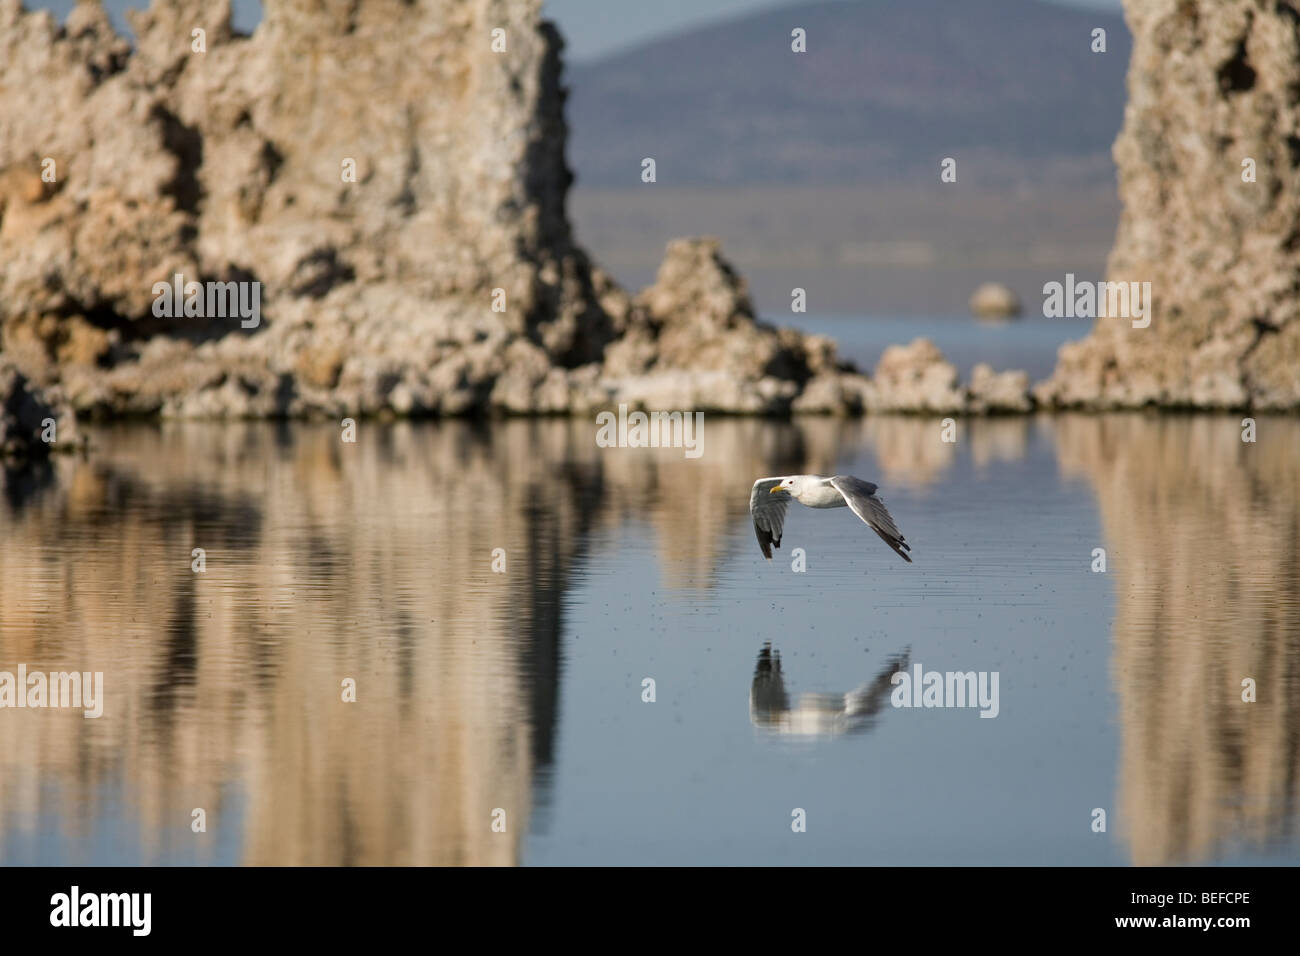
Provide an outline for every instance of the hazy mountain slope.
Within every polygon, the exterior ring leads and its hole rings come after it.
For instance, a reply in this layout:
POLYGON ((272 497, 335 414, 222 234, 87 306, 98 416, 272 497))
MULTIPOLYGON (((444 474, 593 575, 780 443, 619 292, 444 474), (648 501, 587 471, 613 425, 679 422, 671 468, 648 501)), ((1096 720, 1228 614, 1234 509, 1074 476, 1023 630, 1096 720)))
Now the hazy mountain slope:
POLYGON ((582 185, 638 184, 642 157, 655 157, 660 184, 863 183, 937 179, 940 159, 958 157, 960 182, 995 186, 1024 181, 1069 185, 1113 179, 1110 148, 1122 121, 1130 39, 1122 17, 1026 0, 854 0, 794 5, 713 25, 569 69, 572 164, 582 185), (808 53, 791 53, 790 34, 795 26, 807 30, 808 53), (1091 53, 1091 30, 1107 29, 1108 53, 1091 53))

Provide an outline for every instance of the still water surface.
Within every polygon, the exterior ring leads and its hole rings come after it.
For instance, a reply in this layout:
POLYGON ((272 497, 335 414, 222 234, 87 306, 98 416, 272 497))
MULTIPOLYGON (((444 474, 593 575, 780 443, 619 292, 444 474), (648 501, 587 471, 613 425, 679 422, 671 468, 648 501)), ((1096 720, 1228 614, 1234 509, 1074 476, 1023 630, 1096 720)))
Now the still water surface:
POLYGON ((104 717, 59 710, 0 709, 0 863, 443 864, 711 863, 958 864, 1295 863, 1300 745, 1300 421, 1261 418, 1257 444, 1242 444, 1238 416, 1156 417, 1049 417, 963 422, 952 445, 928 417, 782 423, 708 418, 698 460, 674 450, 598 449, 591 421, 361 425, 354 445, 329 426, 162 424, 90 429, 91 454, 59 458, 47 473, 6 476, 0 504, 0 669, 103 671, 104 717), (747 517, 748 488, 759 475, 850 472, 875 481, 915 551, 906 566, 846 511, 792 510, 776 561, 763 561, 747 517), (976 709, 894 709, 881 686, 903 658, 928 670, 999 673, 999 716, 983 720, 976 709), (1092 573, 1094 548, 1106 549, 1107 573, 1092 573), (206 833, 191 832, 193 809, 206 810, 206 833), (206 550, 206 572, 192 572, 192 548, 206 550), (806 573, 792 571, 792 548, 806 550, 806 573), (806 811, 807 832, 791 832, 794 809, 806 811), (1243 678, 1255 681, 1257 702, 1241 701, 1243 678), (357 702, 342 702, 344 679, 356 680, 357 702), (1092 831, 1095 807, 1107 811, 1106 832, 1092 831), (656 702, 642 702, 644 679, 655 680, 656 702))

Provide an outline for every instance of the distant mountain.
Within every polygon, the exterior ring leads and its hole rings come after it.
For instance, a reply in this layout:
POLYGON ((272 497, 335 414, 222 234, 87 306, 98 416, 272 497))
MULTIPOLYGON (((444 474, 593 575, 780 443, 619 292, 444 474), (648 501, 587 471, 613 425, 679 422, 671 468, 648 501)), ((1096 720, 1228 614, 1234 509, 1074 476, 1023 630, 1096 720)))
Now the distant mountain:
POLYGON ((1092 185, 1114 179, 1109 150, 1122 122, 1131 39, 1121 16, 1024 0, 848 0, 793 5, 704 27, 569 69, 570 161, 581 185, 638 185, 642 157, 655 157, 659 183, 678 185, 783 183, 810 184, 937 181, 942 158, 957 157, 959 182, 1000 187, 1017 184, 1092 185), (1091 53, 1092 30, 1099 27, 1107 31, 1107 53, 1091 53), (791 30, 806 29, 808 53, 791 52, 791 30))

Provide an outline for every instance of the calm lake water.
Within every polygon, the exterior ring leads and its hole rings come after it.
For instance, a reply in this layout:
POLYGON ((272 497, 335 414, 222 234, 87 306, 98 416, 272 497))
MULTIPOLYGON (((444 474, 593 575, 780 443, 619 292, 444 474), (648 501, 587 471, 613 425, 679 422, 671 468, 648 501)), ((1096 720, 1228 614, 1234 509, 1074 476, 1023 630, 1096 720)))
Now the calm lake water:
POLYGON ((707 418, 698 460, 675 450, 597 448, 593 421, 360 425, 353 445, 333 425, 163 424, 90 429, 91 454, 60 457, 46 473, 6 476, 0 503, 0 671, 103 671, 104 716, 54 709, 0 709, 0 864, 332 864, 1040 864, 1295 863, 1300 743, 1300 420, 1260 417, 1257 444, 1240 441, 1240 417, 1048 417, 962 422, 951 445, 931 417, 782 423, 707 418), (907 566, 846 511, 792 510, 776 561, 761 558, 746 509, 755 477, 793 472, 852 473, 877 482, 916 558, 907 566), (927 670, 998 673, 998 716, 986 720, 973 708, 894 708, 888 678, 902 660, 927 670), (792 549, 805 549, 806 572, 792 570, 792 549), (1106 573, 1092 571, 1095 548, 1105 548, 1106 573), (192 571, 193 549, 204 548, 206 571, 192 571), (194 809, 206 812, 206 832, 192 832, 194 809), (1093 832, 1095 809, 1106 811, 1106 832, 1093 832))

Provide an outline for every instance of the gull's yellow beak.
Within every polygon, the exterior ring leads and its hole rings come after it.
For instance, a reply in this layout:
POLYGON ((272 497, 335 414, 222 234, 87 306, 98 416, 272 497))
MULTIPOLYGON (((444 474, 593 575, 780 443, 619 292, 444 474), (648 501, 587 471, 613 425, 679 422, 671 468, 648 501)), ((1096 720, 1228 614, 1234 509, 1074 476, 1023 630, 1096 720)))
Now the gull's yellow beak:
POLYGON ((775 493, 779 491, 783 490, 780 485, 776 485, 769 489, 769 493, 775 493))

